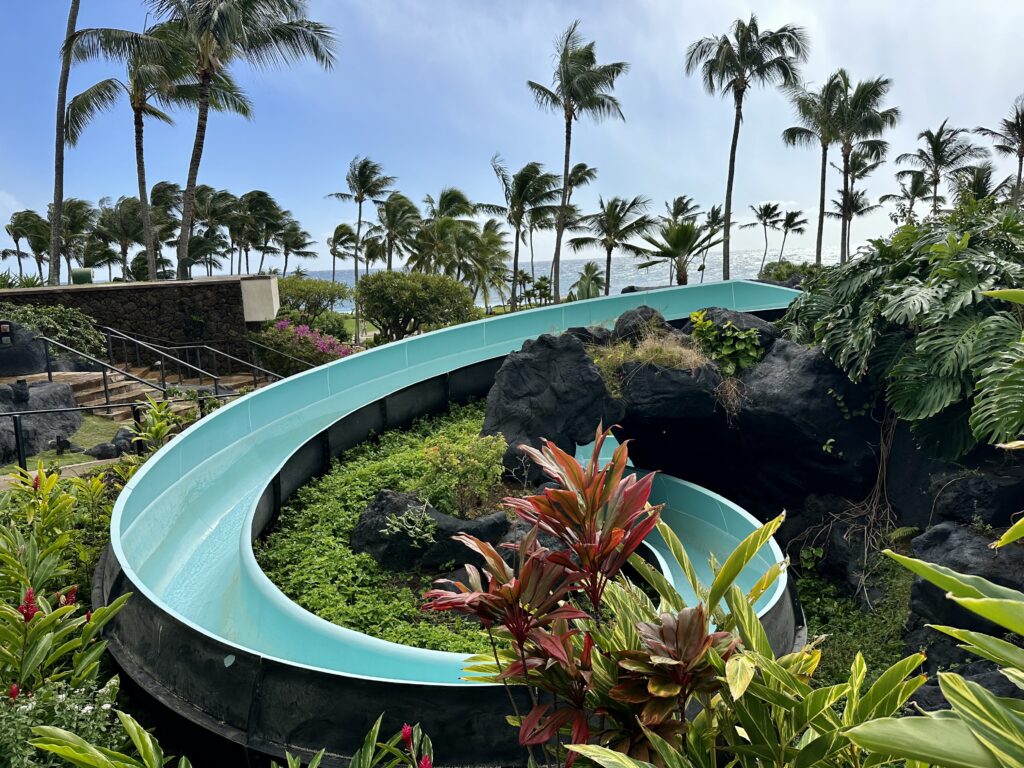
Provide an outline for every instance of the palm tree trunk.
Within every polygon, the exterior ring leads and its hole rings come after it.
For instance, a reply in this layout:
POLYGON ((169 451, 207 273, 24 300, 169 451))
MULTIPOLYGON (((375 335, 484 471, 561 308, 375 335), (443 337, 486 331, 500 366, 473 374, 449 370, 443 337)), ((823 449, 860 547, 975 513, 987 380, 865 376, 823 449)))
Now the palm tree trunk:
MULTIPOLYGON (((786 241, 788 234, 788 230, 783 229, 783 238, 782 243, 780 249, 778 262, 781 263, 783 258, 783 254, 786 241)), ((817 261, 816 263, 820 265, 820 240, 819 242, 819 248, 817 261)))
MULTIPOLYGON (((359 200, 357 208, 357 222, 356 237, 353 254, 354 268, 354 288, 358 288, 359 276, 359 253, 361 242, 362 204, 362 200, 359 200)), ((358 301, 354 301, 354 314, 355 324, 353 340, 358 345, 360 341, 360 307, 358 301)))
POLYGON ((189 241, 192 229, 195 189, 205 141, 209 110, 211 75, 205 69, 200 75, 197 125, 186 185, 183 195, 181 225, 177 253, 178 265, 177 270, 179 279, 188 279, 189 273, 187 266, 189 241))
POLYGON ((535 283, 536 279, 534 264, 534 256, 533 233, 534 229, 532 225, 528 229, 529 235, 530 261, 531 271, 531 278, 535 283))
POLYGON ((120 248, 121 252, 121 256, 122 278, 127 283, 129 274, 128 261, 128 247, 126 244, 122 244, 120 248))
POLYGON ((517 223, 514 234, 515 238, 515 242, 513 254, 512 281, 510 308, 513 313, 518 307, 518 292, 517 290, 519 282, 518 276, 519 272, 520 239, 520 224, 517 223))
POLYGON ((52 285, 60 285, 60 262, 62 247, 62 219, 64 188, 64 163, 67 87, 71 63, 72 48, 65 45, 76 30, 80 0, 71 0, 67 22, 64 48, 58 85, 56 113, 54 172, 54 193, 50 235, 49 273, 48 282, 52 285))
POLYGON ((394 244, 392 239, 388 237, 387 254, 387 271, 389 272, 393 271, 393 254, 394 244))
POLYGON ((560 256, 562 240, 565 228, 568 204, 569 188, 570 155, 571 147, 572 115, 567 113, 565 123, 565 140, 564 147, 563 180, 560 208, 556 216, 556 238, 552 264, 553 276, 553 293, 554 303, 560 303, 561 299, 560 290, 560 256))
POLYGON ((767 233, 768 229, 767 224, 763 225, 765 246, 761 266, 759 272, 763 271, 767 255, 768 247, 768 240, 767 233))
POLYGON ((682 259, 675 259, 675 269, 676 285, 683 286, 688 284, 688 275, 685 263, 682 259))
POLYGON ((140 206, 140 212, 143 224, 144 238, 147 260, 148 278, 151 282, 157 279, 157 263, 153 230, 148 200, 144 153, 144 124, 142 111, 135 108, 134 113, 135 147, 140 206))
POLYGON ((841 234, 840 263, 846 263, 848 260, 847 241, 848 222, 847 213, 851 191, 850 193, 849 163, 850 151, 848 147, 843 146, 843 189, 840 214, 841 224, 841 234))
POLYGON ((284 252, 284 260, 283 264, 282 277, 287 276, 288 262, 289 258, 289 254, 286 249, 284 252))
POLYGON ((608 296, 610 292, 610 276, 612 260, 612 255, 613 249, 610 247, 606 247, 606 265, 605 276, 604 295, 608 296))
POLYGON ((250 272, 249 257, 250 251, 248 245, 245 249, 245 269, 247 276, 250 272))
POLYGON ((38 276, 41 283, 44 279, 43 264, 43 257, 39 255, 36 259, 38 274, 38 276))
POLYGON ((113 282, 112 275, 112 264, 108 261, 107 265, 108 267, 108 283, 112 283, 113 282))
POLYGON ((828 145, 823 142, 822 147, 820 177, 819 198, 819 210, 816 245, 816 265, 822 265, 823 231, 825 215, 826 195, 827 165, 828 145))
POLYGON ((742 104, 743 94, 740 90, 734 95, 735 113, 734 125, 730 149, 726 194, 724 206, 724 222, 722 276, 723 280, 730 280, 730 247, 732 199, 736 158, 740 128, 742 120, 742 104))
POLYGON ((22 262, 23 256, 22 252, 20 250, 20 241, 16 239, 15 244, 15 248, 17 259, 18 264, 18 268, 19 280, 23 279, 23 266, 22 262))
POLYGON ((940 179, 937 173, 933 178, 933 199, 932 214, 937 216, 938 210, 938 190, 940 179))
POLYGON ((1018 152, 1018 163, 1016 181, 1016 185, 1014 193, 1014 202, 1019 205, 1020 197, 1021 193, 1022 175, 1024 172, 1024 153, 1018 152))

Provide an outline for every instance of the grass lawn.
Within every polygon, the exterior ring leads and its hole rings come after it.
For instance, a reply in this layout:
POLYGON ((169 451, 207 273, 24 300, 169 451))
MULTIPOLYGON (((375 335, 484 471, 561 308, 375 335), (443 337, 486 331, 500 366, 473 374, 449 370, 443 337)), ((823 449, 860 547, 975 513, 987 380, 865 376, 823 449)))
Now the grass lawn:
MULTIPOLYGON (((88 414, 84 416, 82 427, 70 438, 72 443, 86 449, 90 448, 98 443, 110 441, 123 424, 93 415, 88 414)), ((27 463, 30 469, 40 460, 49 465, 66 466, 95 460, 91 456, 78 452, 73 453, 67 452, 60 456, 53 450, 47 450, 36 455, 28 457, 27 463)), ((6 475, 17 470, 17 461, 0 468, 0 475, 6 475)))

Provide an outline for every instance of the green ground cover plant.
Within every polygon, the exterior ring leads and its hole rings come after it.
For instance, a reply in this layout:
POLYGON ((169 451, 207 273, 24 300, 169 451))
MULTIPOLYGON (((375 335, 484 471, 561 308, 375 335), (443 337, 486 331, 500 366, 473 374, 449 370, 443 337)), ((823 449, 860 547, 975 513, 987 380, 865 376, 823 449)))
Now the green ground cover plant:
MULTIPOLYGON (((43 306, 5 302, 0 301, 0 317, 10 320, 31 330, 86 353, 100 356, 106 349, 104 337, 96 328, 94 319, 77 309, 61 305, 43 306)), ((56 357, 62 355, 61 351, 55 349, 50 352, 56 357)))
POLYGON ((379 490, 390 489, 418 494, 441 512, 470 516, 495 509, 499 499, 509 491, 501 482, 504 441, 498 437, 479 437, 484 415, 483 404, 456 407, 446 415, 421 420, 407 430, 389 432, 344 454, 330 474, 300 489, 282 511, 275 528, 257 548, 257 558, 269 577, 287 596, 306 609, 334 623, 390 641, 432 649, 459 652, 480 652, 488 646, 476 622, 470 619, 421 612, 421 596, 431 585, 433 576, 413 573, 396 573, 383 568, 368 554, 351 551, 348 541, 360 513, 379 490))
POLYGON ((635 362, 670 369, 694 369, 710 363, 709 358, 697 348, 682 343, 677 337, 673 336, 651 334, 639 342, 635 347, 627 340, 606 346, 590 346, 587 351, 597 367, 610 394, 614 397, 621 397, 622 368, 626 363, 635 362))

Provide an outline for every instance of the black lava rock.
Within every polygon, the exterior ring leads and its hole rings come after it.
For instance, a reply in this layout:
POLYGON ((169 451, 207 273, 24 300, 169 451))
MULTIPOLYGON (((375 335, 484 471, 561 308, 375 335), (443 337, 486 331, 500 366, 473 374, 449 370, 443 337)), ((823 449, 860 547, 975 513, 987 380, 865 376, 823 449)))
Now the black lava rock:
POLYGON ((672 333, 675 329, 667 323, 660 312, 648 306, 644 305, 624 313, 616 321, 612 335, 613 342, 627 341, 635 345, 652 334, 665 333, 672 333))
MULTIPOLYGON (((716 327, 720 327, 730 322, 739 330, 757 329, 762 348, 769 350, 776 340, 782 337, 782 332, 777 326, 753 314, 717 307, 711 307, 704 310, 706 319, 711 320, 716 327)), ((690 334, 693 326, 691 322, 687 322, 681 329, 690 334)))
POLYGON ((631 362, 621 366, 622 399, 628 413, 639 418, 708 419, 713 416, 717 406, 716 389, 724 380, 716 365, 706 365, 692 369, 669 369, 649 364, 631 362))
POLYGON ((612 343, 612 331, 601 326, 578 327, 567 328, 566 334, 575 337, 585 345, 592 346, 603 346, 612 343))
POLYGON ((509 522, 505 512, 496 512, 486 516, 470 520, 461 519, 439 512, 413 495, 385 489, 379 492, 361 514, 350 538, 350 546, 354 551, 370 553, 384 568, 398 571, 417 570, 436 571, 447 565, 469 563, 480 565, 483 561, 477 554, 452 538, 459 533, 466 533, 495 544, 505 536, 509 528, 509 522), (390 519, 410 514, 425 514, 433 523, 432 542, 415 541, 406 533, 385 533, 390 519))
MULTIPOLYGON (((83 419, 81 412, 69 411, 22 416, 22 435, 26 455, 33 456, 46 449, 52 441, 69 439, 81 426, 83 419)), ((68 408, 76 407, 76 402, 69 384, 53 382, 38 382, 27 386, 27 398, 22 402, 17 402, 10 386, 0 384, 0 413, 68 408)), ((17 455, 12 418, 0 418, 0 460, 6 463, 16 460, 17 455)))
POLYGON ((539 448, 541 438, 549 439, 569 453, 574 453, 578 445, 591 442, 600 423, 609 426, 617 422, 622 413, 622 406, 610 396, 596 367, 586 354, 583 344, 571 335, 547 336, 525 342, 521 351, 509 354, 498 372, 487 399, 486 415, 482 435, 502 434, 510 446, 504 456, 504 466, 514 476, 538 482, 541 472, 525 459, 518 447, 524 444, 539 448))
POLYGON ((85 454, 99 460, 106 459, 114 459, 119 457, 123 452, 114 442, 102 442, 84 451, 85 454))

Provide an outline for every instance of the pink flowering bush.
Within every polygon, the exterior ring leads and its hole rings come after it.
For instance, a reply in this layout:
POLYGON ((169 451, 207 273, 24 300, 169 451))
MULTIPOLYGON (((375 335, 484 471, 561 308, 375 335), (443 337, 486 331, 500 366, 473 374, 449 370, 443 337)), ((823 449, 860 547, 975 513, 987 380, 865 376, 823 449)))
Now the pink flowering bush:
POLYGON ((270 327, 256 335, 255 340, 277 352, 261 350, 261 364, 278 374, 289 375, 300 372, 308 367, 304 362, 312 366, 318 366, 352 354, 355 350, 335 337, 318 331, 305 324, 298 324, 287 318, 281 318, 270 327))

